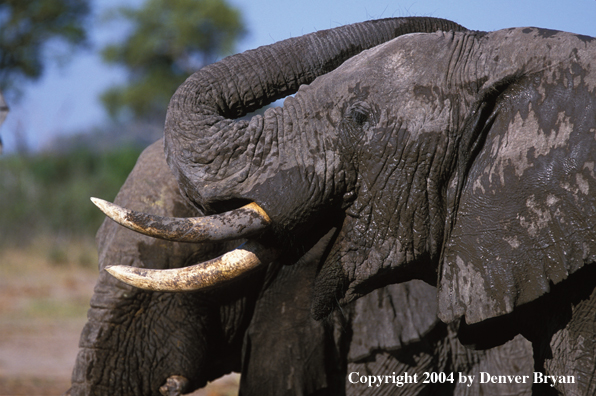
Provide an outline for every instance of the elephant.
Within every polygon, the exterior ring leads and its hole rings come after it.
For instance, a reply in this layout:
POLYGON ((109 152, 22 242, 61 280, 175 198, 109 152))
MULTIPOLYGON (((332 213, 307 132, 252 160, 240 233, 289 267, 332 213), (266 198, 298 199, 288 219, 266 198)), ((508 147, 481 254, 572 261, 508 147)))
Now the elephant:
MULTIPOLYGON (((92 300, 87 323, 81 335, 80 349, 73 372, 72 387, 66 395, 178 395, 189 392, 230 371, 241 372, 240 395, 376 395, 380 394, 415 395, 431 394, 470 395, 490 394, 530 395, 530 383, 504 385, 449 382, 424 383, 424 372, 462 373, 479 377, 481 371, 507 375, 531 375, 532 355, 530 343, 521 336, 502 346, 485 351, 468 350, 457 340, 457 326, 443 324, 437 317, 436 288, 421 281, 387 285, 336 311, 324 320, 316 320, 310 315, 311 293, 323 247, 328 241, 324 240, 291 265, 272 264, 232 284, 211 290, 188 293, 149 292, 127 285, 101 271, 92 300), (377 387, 362 383, 370 373, 417 376, 418 380, 399 387, 392 383, 377 387)), ((208 258, 228 249, 230 244, 191 244, 154 239, 126 229, 107 219, 98 232, 100 270, 115 263, 147 268, 169 268, 208 258)), ((160 215, 192 217, 201 214, 181 194, 165 160, 162 141, 158 141, 143 152, 116 199, 119 204, 160 215)))
POLYGON ((214 290, 253 275, 274 262, 294 263, 314 246, 324 245, 311 289, 310 314, 322 322, 339 310, 381 288, 418 279, 437 287, 437 315, 443 323, 457 324, 457 336, 462 343, 481 350, 501 345, 521 335, 531 342, 536 377, 532 386, 535 393, 594 394, 596 346, 594 276, 596 256, 596 41, 591 37, 532 27, 513 28, 490 32, 471 31, 452 25, 386 37, 397 20, 389 19, 321 31, 226 58, 195 72, 177 90, 169 104, 164 131, 164 153, 183 196, 206 215, 195 230, 188 227, 196 221, 152 216, 98 202, 115 221, 146 234, 170 239, 218 242, 247 239, 246 243, 214 260, 174 270, 156 271, 119 265, 105 269, 118 279, 135 286, 158 291, 214 290), (247 120, 240 117, 284 96, 284 104, 247 120))

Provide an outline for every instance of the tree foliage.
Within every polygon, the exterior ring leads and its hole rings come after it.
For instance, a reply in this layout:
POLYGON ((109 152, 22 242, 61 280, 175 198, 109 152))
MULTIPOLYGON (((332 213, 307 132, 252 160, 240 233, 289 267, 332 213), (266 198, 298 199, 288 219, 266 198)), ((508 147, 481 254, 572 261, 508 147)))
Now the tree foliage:
POLYGON ((0 0, 0 90, 6 93, 16 89, 23 79, 36 80, 42 75, 46 56, 45 49, 50 42, 62 41, 71 48, 85 43, 86 39, 85 21, 90 12, 89 0, 0 0))
POLYGON ((115 118, 122 115, 132 115, 133 117, 149 119, 163 116, 170 98, 178 87, 192 72, 224 55, 233 51, 235 42, 246 32, 239 11, 227 4, 225 0, 147 0, 139 10, 127 7, 118 9, 112 17, 124 18, 132 24, 132 32, 123 42, 107 46, 103 51, 103 57, 106 62, 123 66, 128 70, 130 76, 126 85, 113 87, 104 93, 102 97, 103 102, 111 116, 115 118))
POLYGON ((25 245, 40 236, 92 238, 105 216, 90 203, 89 197, 95 196, 113 200, 122 184, 133 167, 142 149, 131 145, 122 145, 116 149, 100 151, 83 147, 62 154, 44 153, 34 156, 0 156, 0 201, 3 207, 3 211, 0 217, 0 249, 6 244, 11 245, 20 244, 25 245))

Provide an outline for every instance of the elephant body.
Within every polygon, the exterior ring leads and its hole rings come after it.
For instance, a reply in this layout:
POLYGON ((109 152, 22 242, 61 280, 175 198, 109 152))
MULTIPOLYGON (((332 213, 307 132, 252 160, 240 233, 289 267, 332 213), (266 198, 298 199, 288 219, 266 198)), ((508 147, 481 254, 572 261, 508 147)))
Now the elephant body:
MULTIPOLYGON (((178 376, 190 380, 184 387, 185 393, 231 371, 241 372, 240 394, 335 395, 379 394, 412 395, 434 394, 438 389, 452 395, 502 394, 528 395, 532 385, 506 387, 476 383, 471 387, 448 383, 424 384, 421 378, 424 372, 464 373, 478 377, 480 371, 512 375, 527 375, 532 365, 530 344, 523 338, 515 339, 505 346, 486 351, 467 350, 457 339, 456 329, 440 322, 437 317, 436 288, 419 281, 391 285, 375 291, 338 311, 322 322, 310 316, 311 292, 322 251, 316 246, 291 265, 272 264, 268 269, 221 290, 183 294, 148 292, 125 285, 101 271, 88 314, 89 320, 81 335, 80 350, 73 372, 71 395, 160 395, 159 390, 171 378, 178 376), (400 387, 388 383, 378 387, 360 383, 360 376, 375 374, 402 375, 406 372, 417 375, 418 382, 400 387)), ((227 246, 186 244, 152 239, 121 227, 107 218, 99 231, 100 269, 116 262, 151 268, 178 266, 216 254, 227 246)), ((145 150, 118 196, 117 202, 164 215, 192 216, 198 214, 178 192, 175 181, 165 163, 162 143, 158 142, 145 150)))
MULTIPOLYGON (((356 392, 347 370, 434 370, 472 372, 498 366, 512 374, 532 369, 557 381, 515 387, 441 387, 441 392, 491 392, 577 395, 594 393, 594 323, 596 235, 596 38, 537 28, 514 28, 491 32, 473 32, 448 21, 429 18, 395 18, 345 26, 292 39, 233 56, 195 72, 170 100, 164 135, 165 160, 172 173, 136 170, 118 198, 120 203, 149 213, 184 217, 204 212, 204 224, 215 224, 218 215, 239 226, 235 234, 210 239, 211 245, 169 245, 140 238, 134 243, 111 224, 99 232, 100 266, 112 263, 133 265, 109 269, 118 278, 137 286, 171 291, 186 272, 195 271, 191 287, 201 291, 177 297, 164 293, 147 294, 120 285, 102 272, 83 339, 74 379, 111 364, 94 364, 94 356, 105 355, 140 378, 134 392, 151 393, 171 374, 185 376, 193 389, 226 370, 242 370, 241 393, 338 394, 356 392), (154 333, 140 322, 169 303, 178 308, 166 311, 161 327, 176 329, 174 337, 159 338, 154 347, 140 350, 126 337, 110 342, 105 323, 122 323, 154 333), (224 259, 165 273, 146 268, 179 267, 230 249, 228 238, 249 241, 224 259), (240 117, 274 100, 291 94, 282 105, 246 120, 240 117), (136 305, 124 315, 110 310, 132 295, 136 305), (257 218, 263 224, 257 233, 244 232, 242 223, 257 218), (137 360, 117 359, 122 341, 137 360), (146 183, 148 192, 135 195, 134 183, 146 183), (150 366, 156 361, 175 368, 176 373, 150 366), (231 276, 245 262, 256 269, 231 276), (242 216, 246 204, 259 210, 242 216), (169 355, 185 357, 167 365, 169 355), (201 275, 204 268, 216 268, 209 276, 201 275), (165 199, 144 199, 155 194, 164 194, 165 199), (180 347, 191 339, 195 348, 180 347), (437 288, 427 291, 423 281, 437 288), (478 350, 463 350, 462 343, 478 350), (558 381, 570 375, 574 381, 558 381)), ((396 394, 424 394, 437 390, 421 385, 391 389, 396 394)), ((146 233, 178 220, 169 218, 138 226, 146 233)), ((137 384, 121 373, 119 379, 101 383, 137 384)), ((119 216, 127 221, 147 218, 135 213, 119 216)))

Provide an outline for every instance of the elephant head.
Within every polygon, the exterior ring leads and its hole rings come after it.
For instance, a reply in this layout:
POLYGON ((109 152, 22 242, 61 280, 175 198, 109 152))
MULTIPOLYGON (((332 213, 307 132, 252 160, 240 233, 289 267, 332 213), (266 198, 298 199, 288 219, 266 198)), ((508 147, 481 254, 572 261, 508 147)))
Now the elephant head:
MULTIPOLYGON (((462 317, 470 324, 513 312, 516 307, 534 300, 596 258, 595 154, 596 102, 595 41, 589 37, 534 28, 518 28, 492 32, 442 32, 404 35, 340 62, 364 47, 381 43, 376 32, 396 29, 390 19, 308 35, 231 57, 195 73, 178 89, 169 106, 165 132, 165 148, 168 162, 186 197, 208 213, 220 213, 254 201, 268 214, 267 231, 254 239, 287 255, 306 249, 333 227, 338 228, 317 277, 312 313, 321 319, 340 303, 346 303, 385 284, 419 278, 439 285, 439 315, 446 323, 462 317), (234 118, 298 89, 295 95, 286 99, 283 107, 273 108, 247 121, 234 118)), ((457 30, 452 24, 442 29, 457 30)))
MULTIPOLYGON (((465 29, 449 21, 430 18, 398 18, 362 23, 319 32, 233 56, 199 70, 178 89, 169 106, 164 138, 167 160, 185 195, 205 213, 230 213, 199 226, 210 230, 196 232, 209 240, 216 240, 248 237, 252 239, 239 262, 213 262, 201 268, 198 275, 190 271, 178 271, 166 280, 143 282, 143 278, 155 278, 154 273, 147 271, 130 271, 120 268, 108 269, 124 280, 144 283, 144 287, 160 290, 203 288, 228 280, 282 253, 286 257, 299 257, 332 228, 342 229, 322 272, 320 284, 327 286, 315 305, 334 300, 350 282, 341 272, 338 246, 348 246, 353 237, 346 237, 352 228, 361 226, 351 220, 361 216, 355 213, 372 198, 360 179, 358 143, 352 133, 362 126, 370 126, 388 115, 386 109, 368 107, 366 99, 373 89, 356 81, 359 76, 344 75, 352 82, 334 88, 325 77, 343 73, 330 73, 345 61, 362 51, 407 33, 465 29), (273 108, 246 121, 237 118, 274 100, 295 93, 281 108, 273 108), (220 225, 241 222, 234 232, 219 233, 220 225), (251 210, 239 207, 249 203, 256 203, 251 210), (261 225, 253 229, 244 226, 254 222, 261 225)), ((145 229, 150 235, 188 241, 189 223, 158 218, 121 210, 101 202, 102 209, 116 220, 136 230, 145 229)), ((407 264, 409 273, 424 273, 407 264)), ((399 276, 404 281, 413 276, 399 276)))

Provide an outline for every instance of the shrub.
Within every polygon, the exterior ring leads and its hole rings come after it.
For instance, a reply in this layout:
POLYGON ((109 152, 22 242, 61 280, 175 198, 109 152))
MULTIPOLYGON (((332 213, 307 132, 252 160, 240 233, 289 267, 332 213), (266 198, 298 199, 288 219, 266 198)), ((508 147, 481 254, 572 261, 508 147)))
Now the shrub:
POLYGON ((49 234, 53 237, 93 237, 104 218, 103 214, 90 202, 89 197, 95 196, 112 201, 135 163, 141 151, 139 147, 129 146, 103 152, 99 152, 86 148, 79 148, 63 154, 53 154, 47 153, 29 157, 17 156, 0 157, 0 202, 3 206, 0 218, 0 243, 25 244, 37 237, 49 234))

